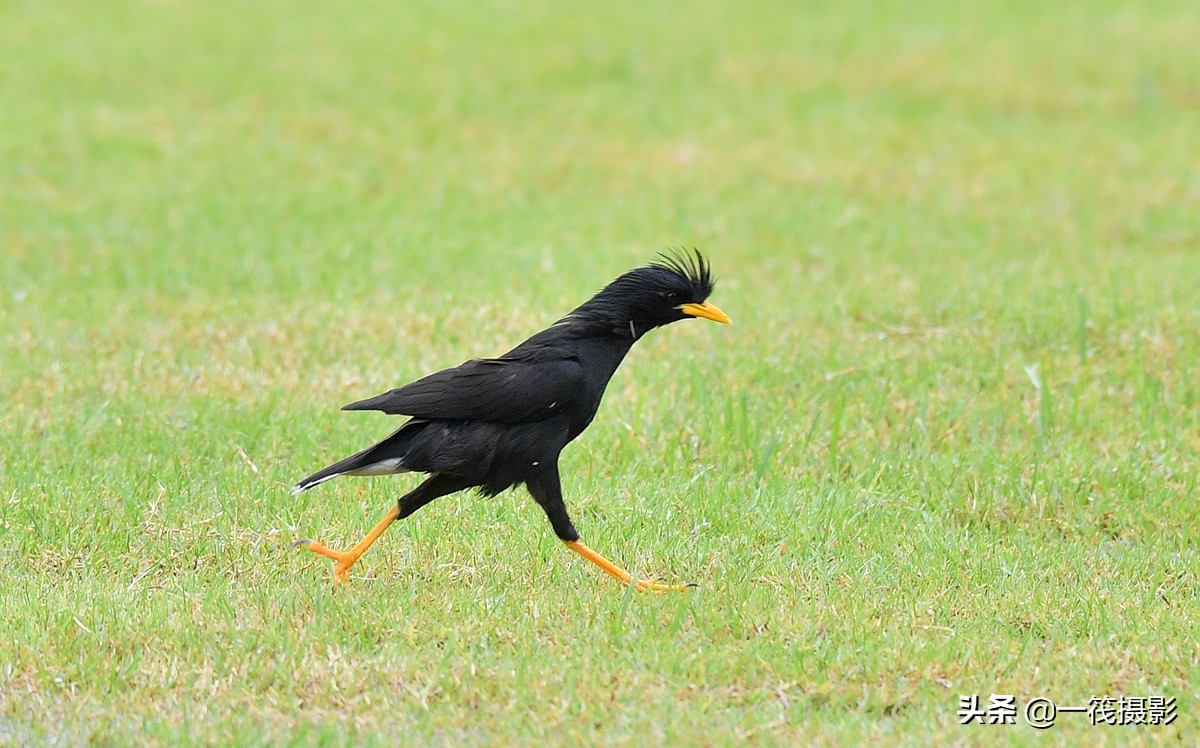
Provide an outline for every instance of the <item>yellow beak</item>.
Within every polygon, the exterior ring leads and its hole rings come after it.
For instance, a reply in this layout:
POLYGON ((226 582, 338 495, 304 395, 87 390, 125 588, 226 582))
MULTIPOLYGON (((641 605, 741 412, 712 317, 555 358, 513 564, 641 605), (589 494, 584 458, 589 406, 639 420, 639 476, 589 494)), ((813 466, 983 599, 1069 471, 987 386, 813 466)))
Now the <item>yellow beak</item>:
POLYGON ((732 324, 732 320, 727 314, 711 303, 706 301, 701 303, 690 303, 681 305, 677 308, 685 314, 691 316, 703 318, 723 324, 732 324))

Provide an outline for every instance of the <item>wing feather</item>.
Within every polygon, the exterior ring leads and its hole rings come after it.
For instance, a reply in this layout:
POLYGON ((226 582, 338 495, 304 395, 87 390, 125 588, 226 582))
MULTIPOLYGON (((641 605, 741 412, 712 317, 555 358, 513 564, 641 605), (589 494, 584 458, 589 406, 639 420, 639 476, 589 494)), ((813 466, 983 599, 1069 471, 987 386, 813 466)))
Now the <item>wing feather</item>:
POLYGON ((584 370, 577 358, 543 354, 535 359, 474 359, 455 367, 434 373, 409 384, 374 397, 346 405, 342 410, 376 410, 391 414, 431 419, 460 420, 477 420, 505 423, 537 421, 569 405, 578 398, 585 381, 584 370))

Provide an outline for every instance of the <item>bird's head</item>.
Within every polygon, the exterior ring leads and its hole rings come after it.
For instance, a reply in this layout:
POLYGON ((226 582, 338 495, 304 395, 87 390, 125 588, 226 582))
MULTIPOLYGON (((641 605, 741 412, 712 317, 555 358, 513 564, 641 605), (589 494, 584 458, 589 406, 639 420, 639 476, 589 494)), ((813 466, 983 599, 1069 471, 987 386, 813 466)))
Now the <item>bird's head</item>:
POLYGON ((651 329, 688 318, 702 318, 730 325, 731 318, 706 300, 715 287, 708 261, 696 250, 689 254, 682 251, 665 253, 648 265, 628 271, 612 282, 575 312, 600 317, 618 334, 636 339, 651 329))

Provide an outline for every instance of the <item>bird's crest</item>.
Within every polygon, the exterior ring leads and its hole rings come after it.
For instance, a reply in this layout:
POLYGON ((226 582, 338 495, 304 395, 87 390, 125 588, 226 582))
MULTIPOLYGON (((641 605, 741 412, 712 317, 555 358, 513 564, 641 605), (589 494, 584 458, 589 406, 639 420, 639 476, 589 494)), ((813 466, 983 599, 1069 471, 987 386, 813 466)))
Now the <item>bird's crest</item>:
POLYGON ((712 276, 710 265, 706 258, 695 248, 689 250, 680 248, 668 250, 659 254, 656 260, 650 263, 651 267, 659 268, 676 274, 685 279, 695 289, 697 297, 701 299, 707 298, 712 292, 715 282, 712 276))

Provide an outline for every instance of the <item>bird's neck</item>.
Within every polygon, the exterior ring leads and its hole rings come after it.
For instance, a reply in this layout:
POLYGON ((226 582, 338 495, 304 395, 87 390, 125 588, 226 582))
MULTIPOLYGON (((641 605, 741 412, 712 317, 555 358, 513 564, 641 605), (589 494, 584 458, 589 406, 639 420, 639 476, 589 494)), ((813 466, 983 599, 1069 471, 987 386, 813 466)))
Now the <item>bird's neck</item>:
POLYGON ((569 325, 586 335, 606 334, 625 340, 630 346, 652 328, 639 325, 628 317, 627 313, 605 303, 604 298, 596 297, 577 308, 557 323, 569 325))

